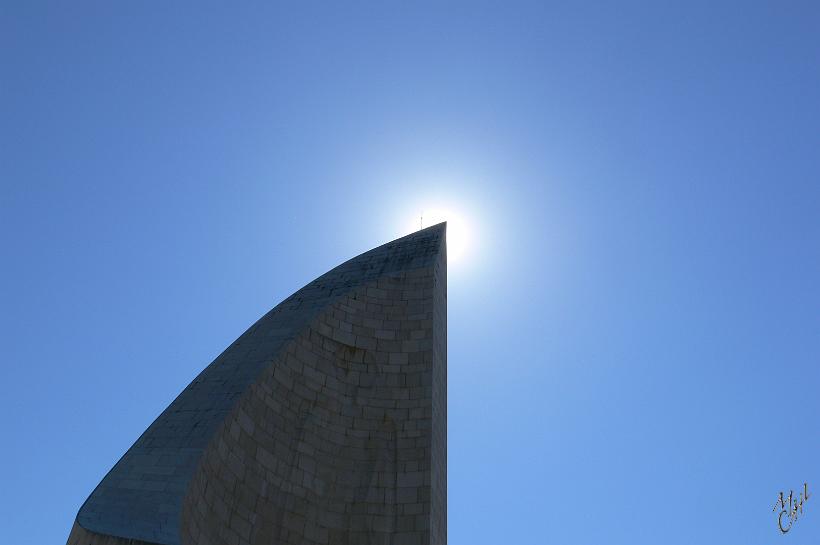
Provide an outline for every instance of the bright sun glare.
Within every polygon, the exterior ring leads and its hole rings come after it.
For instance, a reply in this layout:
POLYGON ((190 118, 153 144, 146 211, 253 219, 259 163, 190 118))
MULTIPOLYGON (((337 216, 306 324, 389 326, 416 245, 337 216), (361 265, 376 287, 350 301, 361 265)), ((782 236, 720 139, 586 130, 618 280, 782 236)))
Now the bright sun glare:
POLYGON ((447 244, 447 257, 448 263, 456 263, 462 261, 466 256, 468 252, 470 244, 469 235, 469 228, 464 216, 448 209, 425 209, 419 211, 407 230, 414 231, 434 225, 443 222, 447 221, 447 232, 446 236, 447 244))

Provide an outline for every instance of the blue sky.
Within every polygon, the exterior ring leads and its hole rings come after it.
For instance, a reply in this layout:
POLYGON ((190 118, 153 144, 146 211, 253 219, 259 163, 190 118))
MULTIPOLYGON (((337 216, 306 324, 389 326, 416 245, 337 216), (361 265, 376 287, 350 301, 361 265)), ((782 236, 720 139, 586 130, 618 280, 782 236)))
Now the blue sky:
POLYGON ((820 540, 820 500, 811 499, 789 535, 779 536, 772 507, 780 490, 820 487, 820 400, 820 6, 811 2, 424 3, 3 2, 0 6, 0 234, 4 258, 0 268, 3 436, 0 523, 5 543, 63 543, 79 506, 116 460, 192 378, 263 313, 310 280, 348 258, 405 233, 423 208, 448 208, 468 226, 469 246, 449 271, 449 540, 452 545, 650 543, 805 544, 820 540))

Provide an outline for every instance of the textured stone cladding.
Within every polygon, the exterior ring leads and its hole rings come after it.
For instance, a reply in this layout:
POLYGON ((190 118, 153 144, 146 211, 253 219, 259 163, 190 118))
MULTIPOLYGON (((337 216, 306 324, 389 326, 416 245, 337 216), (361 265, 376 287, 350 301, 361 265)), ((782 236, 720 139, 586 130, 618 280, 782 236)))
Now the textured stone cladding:
POLYGON ((445 224, 440 224, 387 244, 348 261, 304 287, 258 321, 213 362, 170 405, 112 469, 80 509, 68 545, 133 544, 187 545, 192 544, 365 544, 446 544, 446 279, 445 224))

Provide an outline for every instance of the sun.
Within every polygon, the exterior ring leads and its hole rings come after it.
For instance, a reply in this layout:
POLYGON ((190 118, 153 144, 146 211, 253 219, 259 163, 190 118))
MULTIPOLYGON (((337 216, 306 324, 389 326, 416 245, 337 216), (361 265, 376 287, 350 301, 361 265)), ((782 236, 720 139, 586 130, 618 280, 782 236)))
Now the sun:
POLYGON ((463 261, 469 253, 470 247, 470 230, 464 215, 447 208, 430 208, 419 210, 413 222, 409 223, 413 231, 432 226, 442 222, 447 222, 447 231, 446 238, 448 263, 458 263, 463 261))

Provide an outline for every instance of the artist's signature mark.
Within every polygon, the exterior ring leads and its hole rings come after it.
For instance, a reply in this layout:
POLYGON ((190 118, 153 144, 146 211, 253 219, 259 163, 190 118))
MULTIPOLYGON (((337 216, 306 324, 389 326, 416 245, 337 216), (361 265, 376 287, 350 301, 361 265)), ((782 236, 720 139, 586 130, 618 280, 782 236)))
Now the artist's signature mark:
POLYGON ((772 511, 774 512, 780 509, 777 520, 780 531, 784 534, 788 532, 796 521, 803 513, 803 505, 810 498, 807 488, 807 483, 804 483, 803 490, 796 499, 791 489, 787 498, 784 494, 784 492, 780 492, 772 511))

